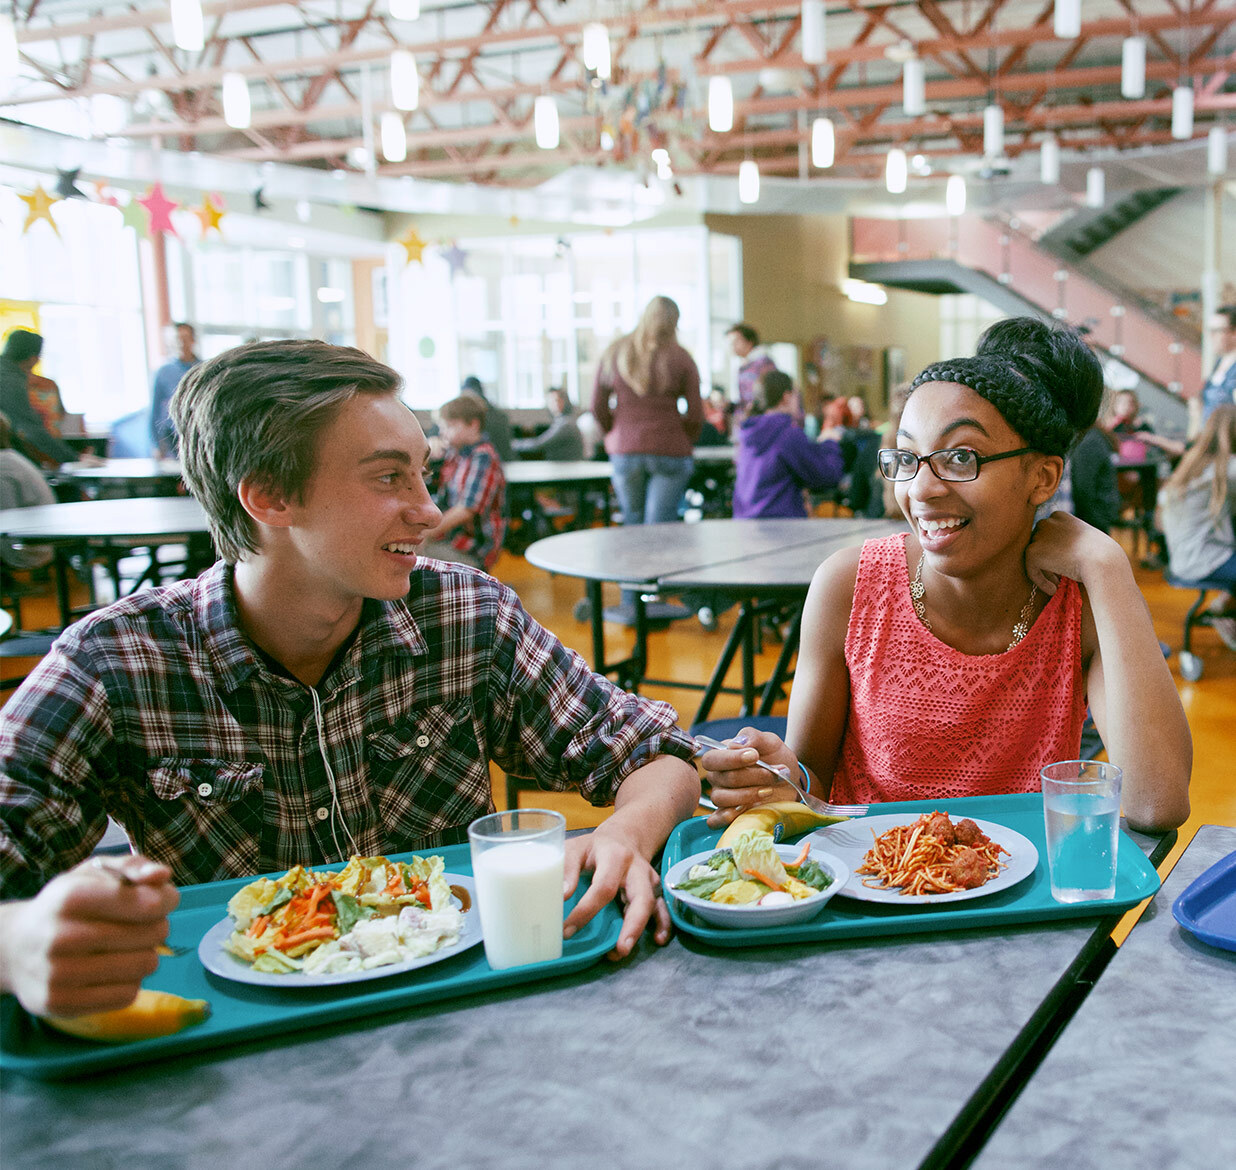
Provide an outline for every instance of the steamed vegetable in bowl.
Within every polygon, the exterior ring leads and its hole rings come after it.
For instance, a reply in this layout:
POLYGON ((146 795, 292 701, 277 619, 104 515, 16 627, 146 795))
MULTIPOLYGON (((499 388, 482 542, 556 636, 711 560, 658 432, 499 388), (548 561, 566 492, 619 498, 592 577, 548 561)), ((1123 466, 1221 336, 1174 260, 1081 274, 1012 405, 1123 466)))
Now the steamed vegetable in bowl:
POLYGON ((729 847, 717 850, 705 862, 691 866, 686 878, 673 885, 673 890, 720 905, 757 905, 763 907, 783 906, 816 897, 833 884, 833 879, 823 866, 810 858, 810 843, 805 843, 799 855, 791 862, 783 862, 777 851, 772 835, 759 829, 743 832, 729 847))

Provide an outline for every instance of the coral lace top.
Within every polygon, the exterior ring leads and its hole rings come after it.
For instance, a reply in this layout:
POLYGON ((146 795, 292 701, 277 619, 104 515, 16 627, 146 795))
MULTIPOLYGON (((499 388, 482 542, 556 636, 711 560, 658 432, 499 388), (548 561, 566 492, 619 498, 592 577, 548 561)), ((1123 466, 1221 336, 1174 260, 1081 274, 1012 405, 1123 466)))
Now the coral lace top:
POLYGON ((919 620, 911 603, 904 534, 866 542, 862 549, 844 651, 850 679, 849 712, 831 792, 833 801, 877 802, 1039 791, 1039 769, 1044 763, 1077 757, 1086 704, 1081 654, 1081 593, 1076 581, 1065 578, 1020 644, 1000 654, 968 656, 938 640, 919 620))

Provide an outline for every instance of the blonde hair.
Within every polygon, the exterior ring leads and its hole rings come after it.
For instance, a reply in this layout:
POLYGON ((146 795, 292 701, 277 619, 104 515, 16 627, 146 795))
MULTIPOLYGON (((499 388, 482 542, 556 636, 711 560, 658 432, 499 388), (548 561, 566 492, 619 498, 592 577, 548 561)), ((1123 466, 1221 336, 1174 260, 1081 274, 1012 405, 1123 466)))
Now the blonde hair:
POLYGON ((1204 473, 1207 468, 1213 466, 1213 478, 1210 495, 1209 508, 1212 519, 1217 519, 1226 506, 1228 491, 1228 468, 1231 457, 1236 451, 1236 406, 1222 406, 1213 411, 1200 434, 1186 452, 1176 469, 1164 485, 1163 492, 1169 498, 1179 497, 1190 483, 1204 473))
POLYGON ((656 296, 648 303, 635 330, 616 340, 607 350, 602 359, 604 366, 611 371, 616 371, 631 387, 638 396, 646 396, 651 390, 652 367, 657 353, 661 348, 675 343, 679 311, 677 304, 666 296, 656 296))

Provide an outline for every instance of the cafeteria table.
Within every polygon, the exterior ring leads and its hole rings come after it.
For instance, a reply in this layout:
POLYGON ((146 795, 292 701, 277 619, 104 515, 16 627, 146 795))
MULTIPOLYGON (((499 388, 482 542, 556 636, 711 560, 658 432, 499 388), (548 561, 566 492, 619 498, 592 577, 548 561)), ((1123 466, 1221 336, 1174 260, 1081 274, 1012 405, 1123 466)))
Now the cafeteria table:
POLYGON ((186 575, 192 576, 210 557, 207 520, 201 507, 193 497, 149 497, 141 498, 71 502, 0 511, 0 535, 33 543, 51 543, 56 549, 55 568, 61 627, 69 625, 74 616, 69 597, 69 554, 84 545, 101 545, 114 556, 117 544, 151 547, 151 563, 133 588, 158 571, 155 545, 189 540, 190 559, 202 562, 186 566, 186 575))
POLYGON ((1236 953, 1203 943, 1174 920, 1172 906, 1181 893, 1208 868, 1236 851, 1236 827, 1202 826, 1155 897, 983 1149, 975 1165, 985 1170, 1016 1165, 1055 1165, 1102 1170, 1112 1166, 1195 1167, 1199 1170, 1236 1165, 1236 1099, 1233 1094, 1233 1070, 1236 1066, 1236 953))
POLYGON ((116 496, 127 494, 175 495, 180 491, 182 483, 182 469, 179 460, 144 458, 118 458, 106 460, 98 466, 79 462, 66 463, 47 473, 48 480, 55 486, 64 485, 82 487, 116 496))
MULTIPOLYGON (((817 566, 836 550, 902 530, 901 522, 847 518, 758 520, 713 519, 696 522, 593 529, 556 535, 534 543, 525 551, 528 562, 549 572, 584 578, 589 602, 593 667, 598 673, 611 674, 628 690, 646 683, 705 692, 694 722, 706 719, 735 654, 741 647, 743 715, 756 713, 754 670, 754 633, 762 605, 796 602, 799 612, 817 566), (646 678, 648 624, 645 593, 673 594, 708 589, 740 604, 739 617, 707 685, 679 679, 661 680, 646 678), (632 588, 635 599, 635 644, 628 658, 606 662, 601 585, 608 581, 632 588)), ((762 711, 769 706, 785 673, 797 639, 797 616, 774 672, 763 688, 762 711)))
MULTIPOLYGON (((558 1167, 839 1167, 855 1170, 947 1165, 935 1153, 941 1136, 982 1089, 992 1067, 1008 1061, 1094 939, 1110 937, 1111 915, 1025 925, 742 949, 718 949, 680 934, 658 949, 645 938, 627 961, 513 987, 72 1081, 44 1082, 5 1072, 0 1107, 5 1159, 21 1167, 108 1166, 343 1166, 408 1164, 426 1170, 481 1166, 536 1170, 558 1167)), ((1169 842, 1136 837, 1147 852, 1169 842)))
MULTIPOLYGON (((611 466, 607 461, 583 460, 517 460, 502 465, 508 491, 508 512, 512 519, 521 518, 525 525, 514 535, 509 529, 505 547, 516 553, 522 552, 536 536, 553 532, 553 526, 537 498, 536 491, 571 492, 574 496, 574 516, 570 525, 571 530, 590 524, 593 510, 589 505, 589 493, 601 490, 608 501, 612 474, 611 466), (524 534, 524 527, 531 530, 531 536, 524 534)), ((603 517, 608 524, 609 506, 603 506, 603 517)))

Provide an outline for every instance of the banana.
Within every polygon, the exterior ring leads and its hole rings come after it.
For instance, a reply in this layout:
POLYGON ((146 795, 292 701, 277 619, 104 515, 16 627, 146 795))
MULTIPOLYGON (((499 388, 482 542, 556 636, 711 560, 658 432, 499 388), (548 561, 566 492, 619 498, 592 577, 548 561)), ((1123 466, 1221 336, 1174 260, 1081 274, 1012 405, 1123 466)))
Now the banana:
POLYGON ((718 848, 728 847, 741 833, 750 830, 761 830, 772 835, 775 842, 807 831, 849 819, 843 816, 832 816, 819 813, 803 804, 792 801, 780 801, 751 807, 739 814, 728 826, 718 842, 718 848))
POLYGON ((134 1002, 125 1008, 73 1017, 46 1016, 41 1018, 53 1028, 82 1039, 115 1043, 149 1039, 173 1034, 188 1026, 200 1023, 210 1015, 208 1001, 186 999, 175 994, 141 988, 134 1002))

